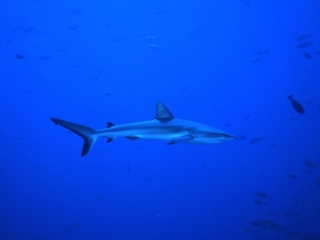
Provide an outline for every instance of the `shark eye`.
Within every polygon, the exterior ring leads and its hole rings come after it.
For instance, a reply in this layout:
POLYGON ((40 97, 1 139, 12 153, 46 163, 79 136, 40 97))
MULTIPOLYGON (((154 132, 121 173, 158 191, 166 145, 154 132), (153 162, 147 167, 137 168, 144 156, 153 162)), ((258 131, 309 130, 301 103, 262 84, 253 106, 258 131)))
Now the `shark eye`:
POLYGON ((189 130, 189 134, 194 137, 197 137, 198 136, 198 132, 195 130, 189 130))

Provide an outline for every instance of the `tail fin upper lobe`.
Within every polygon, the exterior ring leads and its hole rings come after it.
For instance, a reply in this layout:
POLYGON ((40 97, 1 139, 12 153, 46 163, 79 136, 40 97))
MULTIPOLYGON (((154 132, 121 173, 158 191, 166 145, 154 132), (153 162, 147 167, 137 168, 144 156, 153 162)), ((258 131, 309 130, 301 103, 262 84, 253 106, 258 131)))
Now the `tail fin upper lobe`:
POLYGON ((85 156, 91 149, 98 138, 95 133, 97 132, 94 129, 78 124, 62 120, 54 118, 50 118, 56 125, 60 125, 65 128, 66 128, 75 133, 84 139, 84 144, 82 150, 81 156, 85 156))

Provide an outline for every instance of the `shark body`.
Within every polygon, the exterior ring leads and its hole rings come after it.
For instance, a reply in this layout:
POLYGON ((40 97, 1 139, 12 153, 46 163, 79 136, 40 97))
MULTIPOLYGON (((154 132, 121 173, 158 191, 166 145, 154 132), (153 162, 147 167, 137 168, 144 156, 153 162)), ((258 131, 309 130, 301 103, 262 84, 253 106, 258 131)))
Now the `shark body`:
POLYGON ((163 140, 168 141, 168 144, 184 143, 195 144, 212 144, 234 139, 235 137, 225 132, 204 124, 175 118, 168 108, 160 102, 157 102, 156 107, 156 115, 154 119, 147 121, 118 125, 109 122, 107 128, 96 130, 92 128, 63 120, 52 118, 51 119, 56 125, 60 125, 65 128, 75 133, 84 139, 84 143, 81 156, 86 155, 92 148, 94 144, 99 137, 107 137, 107 143, 118 137, 124 137, 131 140, 144 139, 163 140))

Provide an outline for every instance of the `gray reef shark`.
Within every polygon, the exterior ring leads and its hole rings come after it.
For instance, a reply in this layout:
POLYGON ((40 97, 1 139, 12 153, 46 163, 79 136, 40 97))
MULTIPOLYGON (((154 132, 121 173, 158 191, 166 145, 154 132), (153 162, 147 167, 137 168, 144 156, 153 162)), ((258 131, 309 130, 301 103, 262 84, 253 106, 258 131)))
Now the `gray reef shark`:
POLYGON ((70 130, 84 139, 84 143, 81 156, 85 156, 92 148, 94 144, 99 137, 107 137, 107 143, 118 137, 124 137, 131 140, 142 139, 146 139, 163 140, 168 141, 168 145, 179 143, 200 144, 212 144, 234 139, 235 137, 227 133, 204 124, 199 123, 175 118, 168 108, 160 102, 157 102, 156 107, 156 116, 152 120, 140 122, 118 125, 109 122, 106 128, 97 130, 89 127, 74 123, 54 118, 50 118, 54 123, 70 130))

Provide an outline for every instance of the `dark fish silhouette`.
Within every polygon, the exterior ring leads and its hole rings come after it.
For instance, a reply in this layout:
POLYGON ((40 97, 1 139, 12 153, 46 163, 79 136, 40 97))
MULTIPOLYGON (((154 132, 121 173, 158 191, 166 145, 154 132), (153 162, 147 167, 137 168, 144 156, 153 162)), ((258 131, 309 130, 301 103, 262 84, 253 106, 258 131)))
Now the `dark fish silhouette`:
POLYGON ((268 205, 264 202, 263 202, 259 199, 254 199, 253 202, 254 203, 258 205, 266 205, 264 206, 268 205))
POLYGON ((14 56, 18 59, 23 59, 24 57, 25 56, 21 54, 17 54, 14 56))
POLYGON ((296 175, 292 174, 288 174, 287 176, 289 176, 287 177, 293 180, 298 180, 298 177, 296 175))
POLYGON ((281 232, 285 230, 286 230, 286 228, 282 226, 271 220, 261 220, 259 221, 253 221, 251 224, 251 226, 259 228, 266 231, 270 233, 277 234, 277 235, 281 232))
POLYGON ((320 178, 318 177, 316 177, 316 183, 315 183, 317 187, 319 187, 320 189, 320 178))
POLYGON ((270 197, 264 192, 255 192, 255 194, 254 195, 259 198, 262 198, 265 199, 270 197))
POLYGON ((63 231, 66 233, 71 232, 82 227, 81 226, 80 224, 74 224, 69 226, 63 231))
POLYGON ((305 35, 300 35, 299 38, 298 36, 296 40, 299 41, 305 40, 306 39, 311 38, 311 34, 303 34, 305 35))
POLYGON ((310 104, 315 102, 314 98, 313 100, 310 100, 305 102, 306 104, 310 104))
POLYGON ((250 140, 250 144, 254 144, 262 140, 264 138, 260 137, 256 137, 258 138, 253 138, 250 140))
POLYGON ((159 10, 154 12, 155 15, 159 15, 164 13, 167 11, 165 9, 161 9, 159 10))
POLYGON ((264 60, 264 58, 262 57, 258 57, 260 58, 254 58, 256 59, 252 60, 252 63, 256 63, 264 60))
POLYGON ((256 55, 261 56, 259 55, 264 55, 269 53, 269 50, 259 50, 254 52, 255 54, 256 55))
POLYGON ((282 216, 287 218, 298 217, 299 217, 299 213, 297 212, 292 211, 288 211, 283 213, 282 212, 282 216))
POLYGON ((22 25, 18 25, 20 26, 17 26, 11 29, 11 32, 15 32, 24 28, 22 25))
POLYGON ((29 27, 25 29, 22 33, 24 34, 28 34, 34 31, 36 29, 33 27, 29 27))
POLYGON ((301 114, 305 113, 305 111, 302 105, 291 97, 293 96, 292 94, 286 99, 289 99, 290 100, 293 107, 297 112, 301 114))
POLYGON ((313 45, 313 42, 305 42, 300 44, 296 47, 299 48, 305 48, 313 45))
POLYGON ((308 53, 303 53, 303 56, 309 59, 312 59, 315 58, 308 53))
POLYGON ((302 163, 305 163, 303 164, 309 168, 318 169, 318 163, 312 160, 308 159, 307 159, 302 163))

